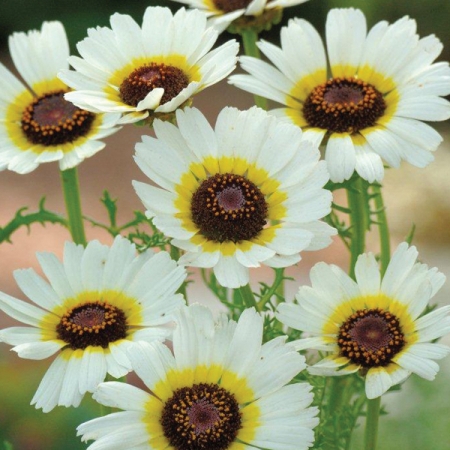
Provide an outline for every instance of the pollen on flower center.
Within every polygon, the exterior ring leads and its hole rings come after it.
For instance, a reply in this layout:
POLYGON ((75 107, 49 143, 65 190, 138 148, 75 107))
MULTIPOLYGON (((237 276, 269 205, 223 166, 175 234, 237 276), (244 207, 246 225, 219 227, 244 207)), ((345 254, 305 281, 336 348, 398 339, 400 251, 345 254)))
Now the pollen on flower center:
POLYGON ((131 106, 137 106, 154 88, 164 88, 164 93, 160 102, 162 104, 166 103, 175 97, 185 88, 189 85, 189 80, 187 75, 180 69, 176 67, 162 63, 158 64, 152 62, 136 69, 121 83, 119 90, 122 101, 131 106))
POLYGON ((57 327, 58 338, 64 341, 73 349, 84 349, 89 346, 99 346, 104 348, 108 347, 109 343, 125 338, 127 335, 127 324, 125 315, 122 310, 111 305, 106 302, 95 301, 76 306, 65 313, 57 327))
POLYGON ((171 398, 164 405, 160 421, 164 434, 171 446, 177 450, 225 450, 234 441, 241 426, 241 415, 238 404, 233 394, 217 385, 202 383, 176 390, 171 398))
POLYGON ((246 9, 251 2, 253 0, 213 0, 213 2, 217 9, 218 9, 226 13, 241 9, 246 9))
POLYGON ((338 344, 341 350, 341 355, 348 357, 351 361, 366 368, 384 366, 388 365, 392 359, 405 346, 405 341, 398 318, 394 315, 387 311, 378 308, 376 309, 366 309, 357 311, 349 317, 345 323, 340 327, 340 331, 338 337, 338 344))
POLYGON ((385 113, 386 105, 383 96, 375 87, 357 78, 350 77, 348 78, 334 78, 321 85, 315 87, 306 100, 303 107, 303 114, 309 126, 316 127, 339 133, 345 132, 350 133, 355 133, 362 129, 375 125, 376 121, 385 113))
POLYGON ((192 220, 199 228, 201 233, 209 239, 217 242, 250 240, 260 233, 267 221, 268 208, 264 196, 256 185, 242 176, 227 173, 225 174, 216 174, 203 181, 193 196, 191 203, 192 220))
POLYGON ((36 99, 23 111, 21 123, 21 127, 28 140, 33 144, 40 144, 46 146, 53 146, 68 143, 88 134, 91 128, 95 115, 89 112, 81 109, 64 99, 65 91, 57 91, 43 95, 36 99))

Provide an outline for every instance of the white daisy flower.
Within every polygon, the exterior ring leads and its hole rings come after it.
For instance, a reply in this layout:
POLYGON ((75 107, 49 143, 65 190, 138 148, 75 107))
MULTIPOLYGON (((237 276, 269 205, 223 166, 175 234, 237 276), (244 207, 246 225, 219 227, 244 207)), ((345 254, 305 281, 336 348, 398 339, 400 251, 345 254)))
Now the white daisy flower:
POLYGON ((27 303, 0 292, 0 310, 31 327, 14 327, 0 330, 0 341, 10 344, 20 357, 30 359, 44 359, 58 352, 58 356, 49 367, 31 403, 47 412, 57 405, 67 406, 78 406, 86 392, 92 392, 108 373, 116 378, 124 376, 132 369, 126 351, 138 341, 164 340, 170 335, 170 328, 165 325, 172 321, 172 313, 185 303, 182 295, 175 293, 186 277, 185 270, 177 265, 166 252, 155 253, 148 251, 136 257, 134 245, 124 238, 117 237, 111 247, 104 246, 97 241, 90 242, 86 248, 66 242, 63 264, 52 253, 39 253, 38 258, 49 284, 31 269, 14 271, 14 275, 20 288, 37 306, 27 303))
POLYGON ((72 56, 69 61, 76 71, 65 70, 60 73, 60 78, 76 91, 66 94, 66 98, 78 106, 93 112, 123 112, 122 123, 132 123, 156 115, 160 117, 175 110, 190 101, 192 96, 207 87, 223 79, 235 68, 239 46, 235 40, 231 40, 210 52, 218 36, 217 31, 207 27, 205 14, 197 10, 187 11, 183 8, 179 10, 173 15, 167 7, 148 7, 144 15, 142 29, 129 15, 115 14, 110 18, 111 28, 101 27, 88 30, 88 37, 76 45, 82 58, 72 56))
POLYGON ((399 167, 402 159, 420 168, 428 165, 433 159, 431 152, 437 148, 442 139, 436 131, 421 121, 441 121, 450 118, 450 103, 441 97, 450 94, 450 70, 447 62, 432 63, 442 51, 442 43, 433 35, 420 39, 416 32, 416 21, 405 17, 390 25, 384 21, 377 24, 367 34, 365 17, 359 9, 333 9, 329 13, 326 25, 327 56, 318 32, 306 20, 294 19, 281 31, 281 48, 264 41, 258 43, 259 48, 276 67, 251 57, 241 57, 242 67, 251 74, 230 76, 230 83, 250 92, 273 100, 287 106, 272 111, 304 129, 304 137, 316 143, 326 142, 325 156, 332 181, 341 182, 351 177, 354 171, 370 182, 382 180, 384 174, 383 159, 390 167, 399 167), (327 58, 331 62, 327 70, 327 58))
POLYGON ((330 212, 332 193, 322 188, 328 179, 325 161, 319 161, 319 151, 307 142, 301 142, 301 130, 293 125, 284 123, 260 109, 255 107, 242 112, 234 108, 224 108, 219 115, 214 131, 200 111, 191 107, 176 113, 178 128, 168 122, 154 121, 155 138, 144 136, 136 146, 136 162, 142 170, 158 187, 135 181, 134 186, 155 225, 168 236, 173 237, 172 244, 186 251, 178 263, 196 267, 213 268, 220 285, 233 288, 245 285, 249 280, 249 267, 259 267, 261 262, 272 267, 287 267, 300 261, 300 251, 321 249, 331 244, 331 237, 337 231, 319 220, 330 212))
POLYGON ((199 449, 208 450, 240 450, 251 448, 302 450, 311 447, 314 439, 313 429, 318 423, 317 408, 310 407, 313 397, 309 383, 286 384, 305 367, 304 358, 285 342, 285 337, 279 337, 262 345, 263 318, 252 309, 245 310, 237 323, 227 320, 224 315, 215 324, 210 310, 197 304, 179 311, 173 339, 173 353, 162 343, 140 343, 129 355, 133 368, 151 392, 146 392, 133 386, 116 382, 101 383, 93 396, 101 404, 125 410, 92 420, 79 426, 78 431, 84 441, 95 439, 88 450, 128 448, 138 449, 173 450, 199 449))
POLYGON ((119 114, 94 114, 76 107, 64 99, 63 95, 71 89, 56 77, 60 70, 68 67, 69 47, 65 31, 60 22, 44 22, 40 31, 34 30, 27 33, 14 33, 9 39, 10 53, 17 70, 28 85, 27 87, 0 63, 0 170, 8 169, 22 174, 30 172, 38 167, 41 163, 59 161, 60 170, 72 168, 104 148, 106 144, 98 140, 116 132, 120 128, 114 128, 120 116, 119 114))
POLYGON ((208 23, 220 32, 224 31, 233 22, 239 19, 250 20, 266 14, 268 18, 272 18, 273 14, 285 8, 295 6, 304 3, 309 0, 172 0, 174 1, 188 5, 189 7, 198 9, 205 12, 209 18, 208 23))
POLYGON ((429 270, 427 265, 416 262, 418 252, 414 246, 408 248, 407 243, 402 243, 395 252, 382 280, 376 259, 372 253, 364 254, 358 258, 355 269, 356 282, 336 266, 319 263, 311 271, 311 287, 301 287, 296 297, 298 304, 281 304, 278 309, 277 318, 287 326, 306 332, 311 336, 294 342, 297 349, 315 349, 333 353, 307 369, 310 373, 318 375, 343 375, 358 371, 365 376, 365 388, 368 399, 379 397, 392 386, 402 382, 413 373, 432 381, 440 368, 434 360, 443 358, 450 353, 449 346, 431 342, 450 332, 450 305, 442 307, 424 315, 421 315, 431 299, 444 283, 446 277, 435 268, 429 270))

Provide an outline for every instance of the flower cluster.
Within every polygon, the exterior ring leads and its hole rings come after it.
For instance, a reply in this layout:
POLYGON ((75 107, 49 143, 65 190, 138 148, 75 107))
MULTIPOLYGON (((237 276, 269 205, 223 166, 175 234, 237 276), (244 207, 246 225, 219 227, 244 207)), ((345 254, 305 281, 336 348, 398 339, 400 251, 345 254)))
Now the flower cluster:
MULTIPOLYGON (((428 304, 444 283, 445 275, 417 261, 418 253, 410 241, 401 243, 390 258, 389 241, 379 183, 384 177, 384 163, 397 168, 402 159, 420 168, 430 163, 442 137, 425 122, 449 119, 450 70, 447 63, 434 62, 443 48, 436 36, 418 37, 414 20, 406 17, 392 24, 381 22, 368 31, 363 12, 352 8, 331 10, 326 21, 326 51, 318 32, 306 20, 294 18, 281 31, 281 48, 262 39, 239 63, 247 73, 230 76, 228 82, 253 94, 285 105, 267 112, 256 106, 244 111, 224 106, 213 127, 199 109, 191 107, 194 95, 229 76, 237 65, 239 43, 233 39, 213 49, 220 33, 226 29, 241 34, 247 44, 263 29, 277 23, 284 8, 307 0, 176 0, 194 9, 146 8, 141 27, 129 15, 112 14, 109 27, 89 28, 87 37, 76 45, 80 56, 70 56, 65 30, 59 22, 45 22, 40 31, 12 34, 9 43, 11 56, 24 84, 0 63, 0 168, 26 174, 45 162, 59 161, 68 213, 67 225, 74 241, 65 243, 63 261, 48 252, 37 255, 46 280, 30 268, 13 273, 28 302, 0 292, 0 310, 26 325, 0 329, 0 341, 10 345, 21 358, 39 360, 55 356, 30 403, 47 413, 57 406, 77 407, 88 392, 102 405, 123 410, 81 424, 77 430, 83 441, 94 440, 88 449, 239 450, 250 448, 273 450, 306 449, 318 444, 335 411, 327 410, 333 395, 323 377, 347 375, 355 387, 341 398, 360 395, 362 408, 414 373, 431 381, 440 369, 436 361, 450 354, 450 347, 436 341, 450 332, 450 305, 434 309, 428 304), (115 238, 110 246, 85 239, 75 167, 104 147, 102 139, 134 121, 153 130, 136 144, 135 162, 148 180, 132 182, 145 210, 125 227, 104 226, 115 238), (310 272, 311 286, 300 286, 294 302, 287 302, 283 291, 284 269, 300 262, 303 252, 323 250, 338 236, 351 250, 349 275, 336 266, 320 262, 310 272), (200 268, 204 281, 229 310, 215 319, 208 307, 187 303, 187 268, 200 268), (263 264, 274 269, 275 281, 255 293, 249 284, 251 272, 263 264), (373 226, 380 227, 381 255, 366 252, 365 234, 373 226), (349 205, 339 206, 332 194, 341 187, 347 191, 349 205), (133 370, 149 391, 122 381, 133 370), (143 223, 152 227, 151 236, 138 227, 143 223), (338 215, 349 214, 349 226, 338 215), (256 57, 259 49, 270 62, 256 57), (362 379, 365 389, 357 392, 362 379)), ((334 428, 338 440, 345 434, 334 428)), ((114 219, 115 203, 108 212, 114 219)))

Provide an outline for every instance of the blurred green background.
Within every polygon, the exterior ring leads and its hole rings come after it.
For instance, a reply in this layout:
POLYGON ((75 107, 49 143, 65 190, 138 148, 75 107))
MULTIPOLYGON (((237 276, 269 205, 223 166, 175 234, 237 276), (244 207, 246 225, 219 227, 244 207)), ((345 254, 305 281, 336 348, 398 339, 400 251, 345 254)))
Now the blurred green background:
MULTIPOLYGON (((7 346, 2 346, 0 357, 0 450, 4 439, 13 442, 15 450, 77 450, 86 448, 75 435, 75 427, 82 422, 99 415, 99 406, 88 399, 84 400, 80 408, 74 409, 59 408, 45 415, 28 405, 50 361, 38 362, 18 359, 15 354, 5 352, 7 346)), ((393 393, 386 396, 387 408, 391 414, 381 422, 379 450, 450 450, 450 391, 449 386, 450 362, 447 358, 443 363, 443 370, 433 384, 413 376, 400 394, 393 393), (404 410, 405 398, 409 406, 404 410)), ((90 0, 69 1, 65 0, 0 0, 0 54, 2 62, 10 64, 10 59, 7 53, 7 37, 13 32, 39 28, 44 20, 61 20, 65 25, 73 52, 77 52, 74 44, 85 37, 87 27, 108 26, 110 14, 116 12, 131 14, 140 24, 145 8, 150 5, 165 5, 175 10, 182 5, 171 1, 145 1, 135 0, 128 2, 113 0, 94 1, 90 0)), ((443 41, 445 48, 440 59, 450 60, 450 0, 311 0, 307 3, 286 10, 282 24, 286 23, 289 17, 303 17, 311 21, 323 33, 327 11, 332 7, 360 7, 366 14, 369 27, 381 20, 393 21, 407 14, 417 20, 419 34, 423 36, 434 33, 443 41)), ((261 36, 278 43, 279 27, 261 36)), ((360 445, 361 439, 357 431, 351 450, 363 450, 360 445)), ((230 37, 225 32, 220 39, 224 41, 230 37)))
MULTIPOLYGON (((26 31, 33 28, 39 28, 44 20, 59 20, 64 23, 73 49, 75 43, 86 36, 87 27, 104 26, 109 25, 109 16, 115 12, 132 15, 140 24, 144 10, 148 6, 155 5, 168 6, 174 11, 183 5, 174 1, 164 0, 135 0, 127 2, 119 0, 104 0, 100 1, 84 0, 71 1, 67 0, 0 0, 0 49, 6 45, 8 35, 15 31, 26 31)), ((450 11, 450 0, 309 0, 307 3, 286 9, 284 15, 283 24, 291 17, 303 17, 309 20, 322 32, 327 11, 334 7, 354 7, 362 9, 366 15, 369 26, 381 20, 386 20, 390 22, 407 15, 416 19, 418 23, 418 29, 421 36, 434 33, 444 42, 450 42, 450 29, 449 25, 450 11)), ((263 34, 264 39, 278 40, 278 28, 263 34)), ((449 60, 450 50, 448 44, 444 51, 443 59, 449 60)), ((226 33, 223 38, 227 38, 226 33)))

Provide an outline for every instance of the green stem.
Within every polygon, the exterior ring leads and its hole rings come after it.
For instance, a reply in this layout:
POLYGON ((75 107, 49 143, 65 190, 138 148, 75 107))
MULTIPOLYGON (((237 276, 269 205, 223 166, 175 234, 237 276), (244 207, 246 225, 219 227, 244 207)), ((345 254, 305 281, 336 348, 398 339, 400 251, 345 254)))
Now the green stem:
POLYGON ((273 284, 265 294, 258 302, 258 310, 262 311, 265 305, 272 297, 276 293, 280 295, 284 295, 284 288, 283 284, 284 276, 284 269, 275 269, 275 279, 273 284))
POLYGON ((350 189, 347 189, 348 206, 350 211, 350 224, 352 232, 350 249, 351 251, 351 258, 349 271, 349 275, 353 278, 355 278, 355 274, 354 270, 358 256, 365 252, 365 240, 367 213, 368 206, 362 179, 358 177, 352 185, 350 189))
POLYGON ((366 424, 364 441, 365 443, 364 450, 375 450, 377 443, 378 428, 380 408, 381 396, 374 399, 368 399, 367 405, 367 409, 366 424))
POLYGON ((246 285, 239 288, 239 292, 247 308, 255 307, 254 308, 259 312, 259 308, 254 295, 249 284, 246 285))
POLYGON ((85 246, 87 242, 86 239, 84 228, 83 218, 81 210, 81 203, 77 167, 67 170, 61 171, 61 177, 66 209, 68 217, 69 228, 73 241, 77 244, 81 244, 85 246))
POLYGON ((346 407, 347 392, 351 381, 348 376, 346 377, 331 377, 326 386, 326 390, 328 391, 328 399, 326 407, 326 416, 328 420, 327 422, 331 428, 333 438, 328 440, 324 446, 324 450, 339 450, 340 446, 340 436, 343 430, 341 429, 342 425, 341 419, 342 415, 342 409, 346 407))
MULTIPOLYGON (((258 48, 256 44, 258 38, 258 34, 253 28, 247 28, 241 31, 242 40, 243 40, 244 51, 247 56, 251 56, 260 59, 260 53, 258 48)), ((258 95, 254 95, 255 103, 257 106, 267 111, 267 99, 258 95)))
POLYGON ((380 252, 381 272, 382 277, 386 270, 390 260, 390 237, 388 225, 387 220, 386 212, 381 191, 381 186, 377 185, 373 185, 372 187, 374 195, 374 199, 376 210, 380 241, 380 252))

